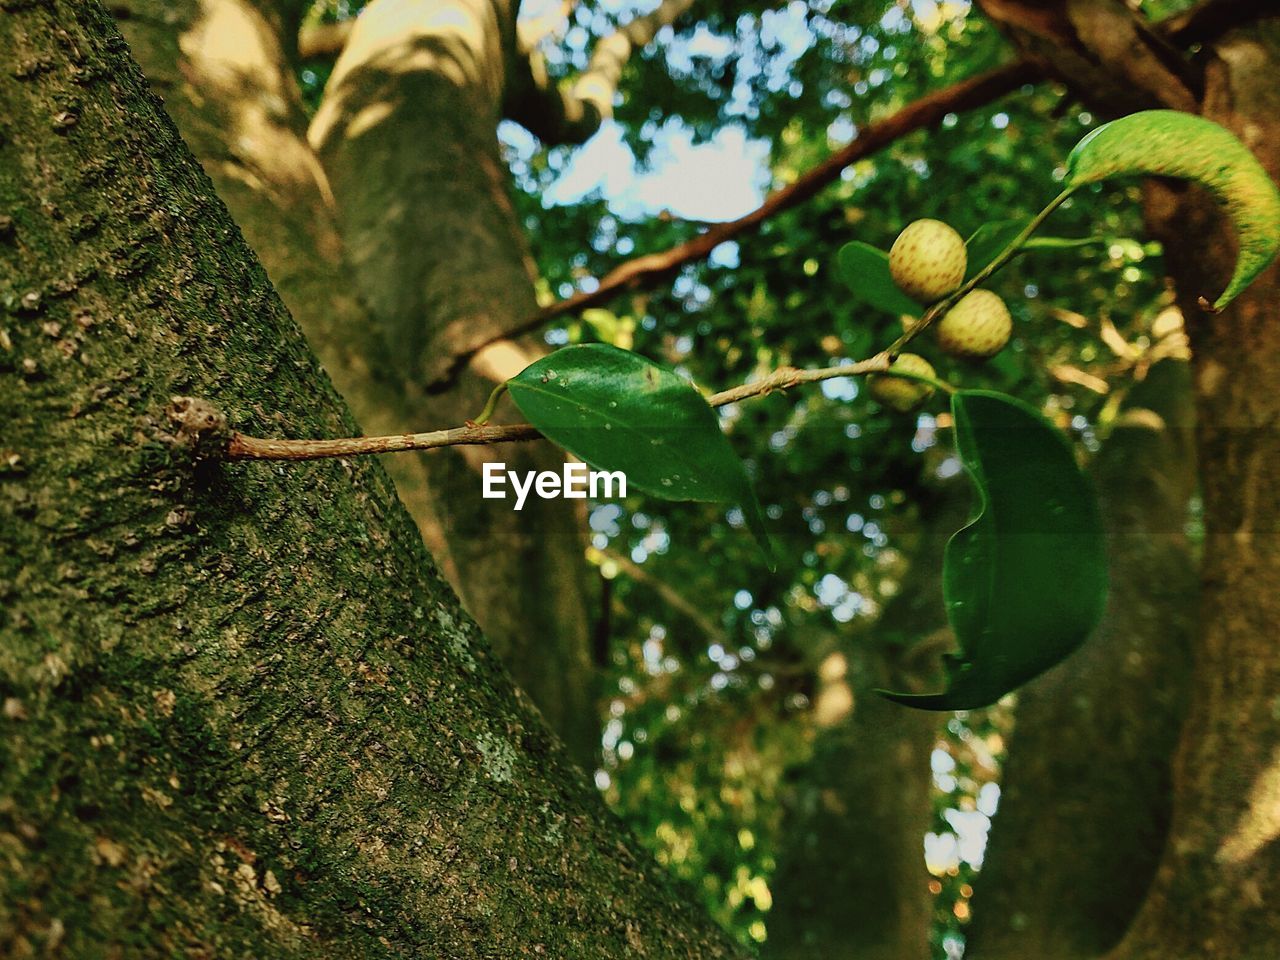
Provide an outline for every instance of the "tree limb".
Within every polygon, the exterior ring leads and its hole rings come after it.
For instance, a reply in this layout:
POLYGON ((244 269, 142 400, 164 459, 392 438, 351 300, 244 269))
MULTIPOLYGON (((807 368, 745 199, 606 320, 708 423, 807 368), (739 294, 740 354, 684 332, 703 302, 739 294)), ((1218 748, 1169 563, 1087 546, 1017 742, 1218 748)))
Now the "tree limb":
POLYGON ((733 648, 734 644, 728 633, 703 612, 699 606, 665 580, 654 575, 622 553, 611 550, 600 551, 603 559, 616 565, 621 573, 636 582, 652 590, 664 604, 674 612, 688 620, 710 643, 717 643, 727 650, 733 648))
MULTIPOLYGON (((793 183, 770 194, 759 208, 736 220, 716 225, 695 237, 665 251, 637 256, 608 272, 593 291, 581 293, 552 304, 516 328, 502 333, 502 339, 534 331, 556 318, 606 303, 623 291, 653 284, 688 264, 703 259, 719 244, 755 232, 768 218, 803 203, 838 178, 845 168, 910 133, 936 125, 949 113, 978 108, 1040 77, 1034 66, 1024 61, 1017 61, 960 82, 916 100, 885 119, 862 128, 850 143, 805 173, 793 183)), ((446 386, 473 355, 500 338, 496 337, 477 342, 453 358, 452 366, 429 388, 435 391, 446 386)))
POLYGON ((662 28, 673 23, 693 6, 693 0, 664 0, 653 12, 631 20, 611 35, 597 41, 586 69, 566 87, 560 88, 547 74, 542 56, 536 49, 526 48, 513 70, 513 91, 506 108, 508 116, 534 133, 544 144, 581 144, 596 132, 604 121, 612 116, 614 99, 623 70, 631 55, 651 42, 662 28))
POLYGON ((578 6, 578 0, 562 0, 555 12, 534 19, 517 22, 517 41, 523 51, 532 51, 545 40, 550 38, 561 39, 575 8, 578 6))
POLYGON ((1118 116, 1145 109, 1162 108, 1196 112, 1203 93, 1202 66, 1185 56, 1185 47, 1212 41, 1232 27, 1267 16, 1280 15, 1280 10, 1256 0, 1203 0, 1184 13, 1158 21, 1149 20, 1122 0, 977 0, 981 9, 1002 31, 1026 59, 1035 62, 1046 75, 1053 76, 1069 86, 1077 98, 1105 116, 1118 116))

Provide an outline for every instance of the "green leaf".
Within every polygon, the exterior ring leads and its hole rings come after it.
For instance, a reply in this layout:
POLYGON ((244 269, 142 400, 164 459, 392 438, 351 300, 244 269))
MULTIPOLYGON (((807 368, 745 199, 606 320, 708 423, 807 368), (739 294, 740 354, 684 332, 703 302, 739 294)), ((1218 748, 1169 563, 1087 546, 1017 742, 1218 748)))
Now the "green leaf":
POLYGON ((837 264, 841 278, 859 300, 873 307, 897 316, 907 315, 918 318, 923 312, 922 306, 900 290, 894 282, 889 271, 888 254, 884 251, 865 243, 854 241, 845 244, 837 253, 837 264))
POLYGON ((1027 240, 1023 247, 1023 251, 1040 250, 1060 250, 1075 249, 1096 244, 1108 243, 1108 238, 1098 236, 1073 238, 1055 237, 1041 237, 1033 236, 1027 240))
MULTIPOLYGON (((990 222, 982 225, 966 242, 967 264, 965 280, 970 279, 992 262, 1021 232, 1030 223, 1030 218, 1024 218, 990 222)), ((1103 242, 1103 238, 1096 237, 1073 238, 1033 236, 1023 244, 1020 253, 1036 250, 1058 250, 1075 248, 1103 242)))
POLYGON ((1192 180, 1204 186, 1224 205, 1235 226, 1240 243, 1233 276, 1213 306, 1216 311, 1230 302, 1280 253, 1280 192, 1254 155, 1231 132, 1207 119, 1178 111, 1158 110, 1135 113, 1097 128, 1079 142, 1069 156, 1066 183, 1071 188, 1117 176, 1147 174, 1192 180))
POLYGON ((947 658, 948 685, 944 693, 917 695, 880 691, 889 699, 916 708, 942 710, 972 709, 986 706, 1060 662, 1083 643, 1102 615, 1107 583, 1105 545, 1098 508, 1091 483, 1080 470, 1064 437, 1029 406, 1000 393, 975 390, 958 392, 951 398, 958 452, 977 489, 980 503, 976 516, 950 539, 945 554, 943 580, 947 614, 961 650, 947 658))
POLYGON ((769 546, 759 506, 744 467, 721 430, 716 413, 686 379, 631 352, 602 344, 566 347, 531 364, 507 383, 511 397, 532 425, 544 435, 597 470, 624 472, 629 488, 669 500, 737 503, 767 555, 769 546))

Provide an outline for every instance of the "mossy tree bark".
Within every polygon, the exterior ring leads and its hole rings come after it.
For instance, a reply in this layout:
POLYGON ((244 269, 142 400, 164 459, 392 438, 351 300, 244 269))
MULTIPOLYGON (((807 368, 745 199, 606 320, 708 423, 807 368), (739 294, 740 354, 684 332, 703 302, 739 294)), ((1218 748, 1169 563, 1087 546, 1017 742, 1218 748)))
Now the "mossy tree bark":
MULTIPOLYGON (((383 435, 455 425, 478 413, 492 384, 474 376, 440 396, 426 398, 414 369, 397 361, 435 327, 455 319, 447 300, 430 295, 398 311, 376 292, 377 284, 410 285, 421 272, 441 271, 460 286, 488 289, 507 283, 529 288, 527 275, 491 277, 491 260, 522 262, 520 239, 507 220, 477 217, 470 225, 480 244, 456 245, 441 224, 451 222, 438 205, 444 191, 426 172, 441 154, 460 165, 473 147, 486 163, 494 149, 478 133, 466 145, 433 135, 415 143, 414 155, 399 154, 409 182, 423 177, 418 191, 393 203, 383 196, 369 200, 393 207, 419 229, 407 232, 392 214, 376 225, 383 242, 363 259, 359 275, 349 264, 327 175, 306 138, 307 122, 288 49, 305 5, 293 0, 122 0, 112 8, 138 61, 265 266, 266 271, 366 432, 383 435), (360 294, 361 276, 377 271, 372 297, 360 294)), ((517 515, 507 503, 482 500, 480 479, 467 463, 485 458, 517 460, 529 468, 550 469, 561 463, 554 449, 545 446, 531 450, 499 449, 480 456, 444 451, 390 457, 385 465, 441 568, 521 684, 585 766, 598 752, 595 670, 589 653, 589 625, 596 601, 585 579, 580 513, 571 501, 533 502, 517 515)), ((450 210, 487 209, 504 188, 494 182, 453 182, 450 210)), ((459 122, 484 127, 492 142, 497 120, 470 114, 459 122)), ((503 307, 509 312, 530 308, 523 300, 503 307)), ((419 10, 428 22, 432 3, 419 10)))
POLYGON ((1197 608, 1195 560, 1185 530, 1195 485, 1194 412, 1188 364, 1168 359, 1156 365, 1127 397, 1125 409, 1093 465, 1108 531, 1111 584, 1104 623, 1080 652, 1019 692, 1014 729, 1001 782, 1001 803, 976 891, 965 955, 977 960, 1080 960, 1097 957, 1118 942, 1144 898, 1163 850, 1170 819, 1172 758, 1185 712, 1197 608))
MULTIPOLYGON (((1275 642, 1275 625, 1280 619, 1280 438, 1274 428, 1280 408, 1274 385, 1280 373, 1280 328, 1275 308, 1280 299, 1280 266, 1273 265, 1223 313, 1209 317, 1197 303, 1224 288, 1236 246, 1229 228, 1206 197, 1191 187, 1153 184, 1148 187, 1147 218, 1154 233, 1162 239, 1192 340, 1199 462, 1206 531, 1199 590, 1199 627, 1193 643, 1194 668, 1187 717, 1175 759, 1173 818, 1160 866, 1136 919, 1110 957, 1114 960, 1269 958, 1280 954, 1280 917, 1270 906, 1280 894, 1280 728, 1275 691, 1280 690, 1280 647, 1275 642)), ((1136 15, 1117 0, 1031 4, 1015 0, 982 0, 983 8, 1009 29, 1014 41, 1071 85, 1075 94, 1105 114, 1125 113, 1138 93, 1144 105, 1182 107, 1189 92, 1192 109, 1234 131, 1275 178, 1280 177, 1280 104, 1275 79, 1280 69, 1280 22, 1260 4, 1219 5, 1228 12, 1193 59, 1183 58, 1130 25, 1136 15), (1054 55, 1059 48, 1085 55, 1094 68, 1085 75, 1073 74, 1075 60, 1054 55), (1111 95, 1118 77, 1128 85, 1123 99, 1111 95), (1141 43, 1115 43, 1117 36, 1142 35, 1141 43)))
MULTIPOLYGON (((1169 842, 1149 898, 1114 956, 1115 960, 1152 960, 1169 957, 1261 960, 1280 954, 1280 917, 1273 908, 1280 892, 1280 652, 1275 634, 1280 615, 1280 422, 1280 315, 1280 266, 1274 265, 1222 314, 1208 317, 1196 304, 1199 296, 1222 289, 1233 259, 1234 239, 1209 198, 1189 189, 1152 186, 1147 218, 1164 242, 1191 333, 1195 367, 1199 459, 1206 531, 1200 593, 1200 622, 1190 706, 1176 762, 1174 817, 1169 842)), ((1222 37, 1209 53, 1201 113, 1235 132, 1250 146, 1275 180, 1280 177, 1280 19, 1222 37)))
POLYGON ((0 953, 106 957, 728 957, 735 951, 631 844, 502 668, 438 574, 380 465, 360 461, 194 467, 164 413, 173 394, 214 398, 236 426, 257 433, 342 434, 355 426, 207 180, 146 86, 109 18, 96 2, 14 0, 0 7, 0 209, 9 220, 0 243, 0 420, 4 425, 0 493, 0 953))

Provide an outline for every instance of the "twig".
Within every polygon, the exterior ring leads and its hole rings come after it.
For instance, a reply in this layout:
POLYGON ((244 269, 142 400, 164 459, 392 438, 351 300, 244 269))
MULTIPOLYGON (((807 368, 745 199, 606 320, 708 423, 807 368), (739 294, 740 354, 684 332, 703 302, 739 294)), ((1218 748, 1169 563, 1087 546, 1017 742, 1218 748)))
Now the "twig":
POLYGON ((415 434, 318 440, 298 440, 257 438, 234 432, 226 448, 226 458, 232 460, 308 460, 428 449, 461 445, 482 445, 536 439, 542 435, 529 424, 507 426, 488 426, 462 427, 415 434))
POLYGON ((894 359, 906 344, 942 316, 967 294, 979 286, 1017 255, 1032 235, 1058 207, 1072 195, 1074 188, 1067 188, 1046 205, 1000 253, 981 270, 947 297, 929 307, 921 318, 907 328, 904 332, 886 351, 894 359))
MULTIPOLYGON (((463 445, 486 445, 537 439, 543 435, 529 423, 503 426, 471 425, 422 433, 410 433, 386 436, 312 440, 268 439, 232 433, 225 449, 225 458, 231 460, 308 460, 431 449, 463 445)), ((889 354, 881 353, 864 361, 824 368, 804 370, 784 367, 762 378, 715 394, 706 399, 711 406, 718 407, 802 385, 835 378, 887 372, 890 364, 889 354)))
MULTIPOLYGON (((706 398, 710 406, 719 407, 799 386, 842 377, 877 374, 922 382, 948 393, 955 392, 950 385, 927 375, 889 369, 903 347, 1013 258, 1048 217, 1072 195, 1074 188, 1067 188, 1047 204, 999 254, 949 296, 933 305, 885 350, 866 360, 817 369, 781 368, 764 377, 714 394, 706 398)), ((492 444, 538 438, 542 435, 533 425, 489 426, 472 421, 461 427, 424 433, 325 440, 258 439, 233 432, 225 450, 227 459, 305 460, 428 449, 448 446, 492 444)), ((506 388, 505 382, 494 389, 479 419, 486 422, 506 388)))

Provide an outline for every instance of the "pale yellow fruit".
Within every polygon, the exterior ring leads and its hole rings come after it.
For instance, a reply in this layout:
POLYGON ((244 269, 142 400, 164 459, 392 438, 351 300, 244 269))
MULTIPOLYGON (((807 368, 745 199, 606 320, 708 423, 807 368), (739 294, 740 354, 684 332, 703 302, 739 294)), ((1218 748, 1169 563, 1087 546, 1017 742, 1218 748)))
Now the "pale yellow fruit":
MULTIPOLYGON (((868 379, 868 386, 871 396, 883 405, 898 412, 908 412, 917 407, 934 392, 934 388, 926 383, 897 377, 870 375, 868 379)), ((895 360, 889 369, 930 377, 936 377, 934 367, 926 360, 917 354, 903 353, 895 360)))
POLYGON ((995 355, 1008 343, 1012 329, 1012 320, 1009 310, 1000 296, 988 290, 976 289, 963 296, 935 325, 938 343, 942 350, 950 355, 967 359, 985 359, 995 355))
POLYGON ((892 279, 904 293, 925 304, 933 303, 956 290, 963 282, 967 264, 967 256, 964 239, 948 224, 932 219, 921 219, 909 224, 896 239, 889 253, 889 266, 892 279))

